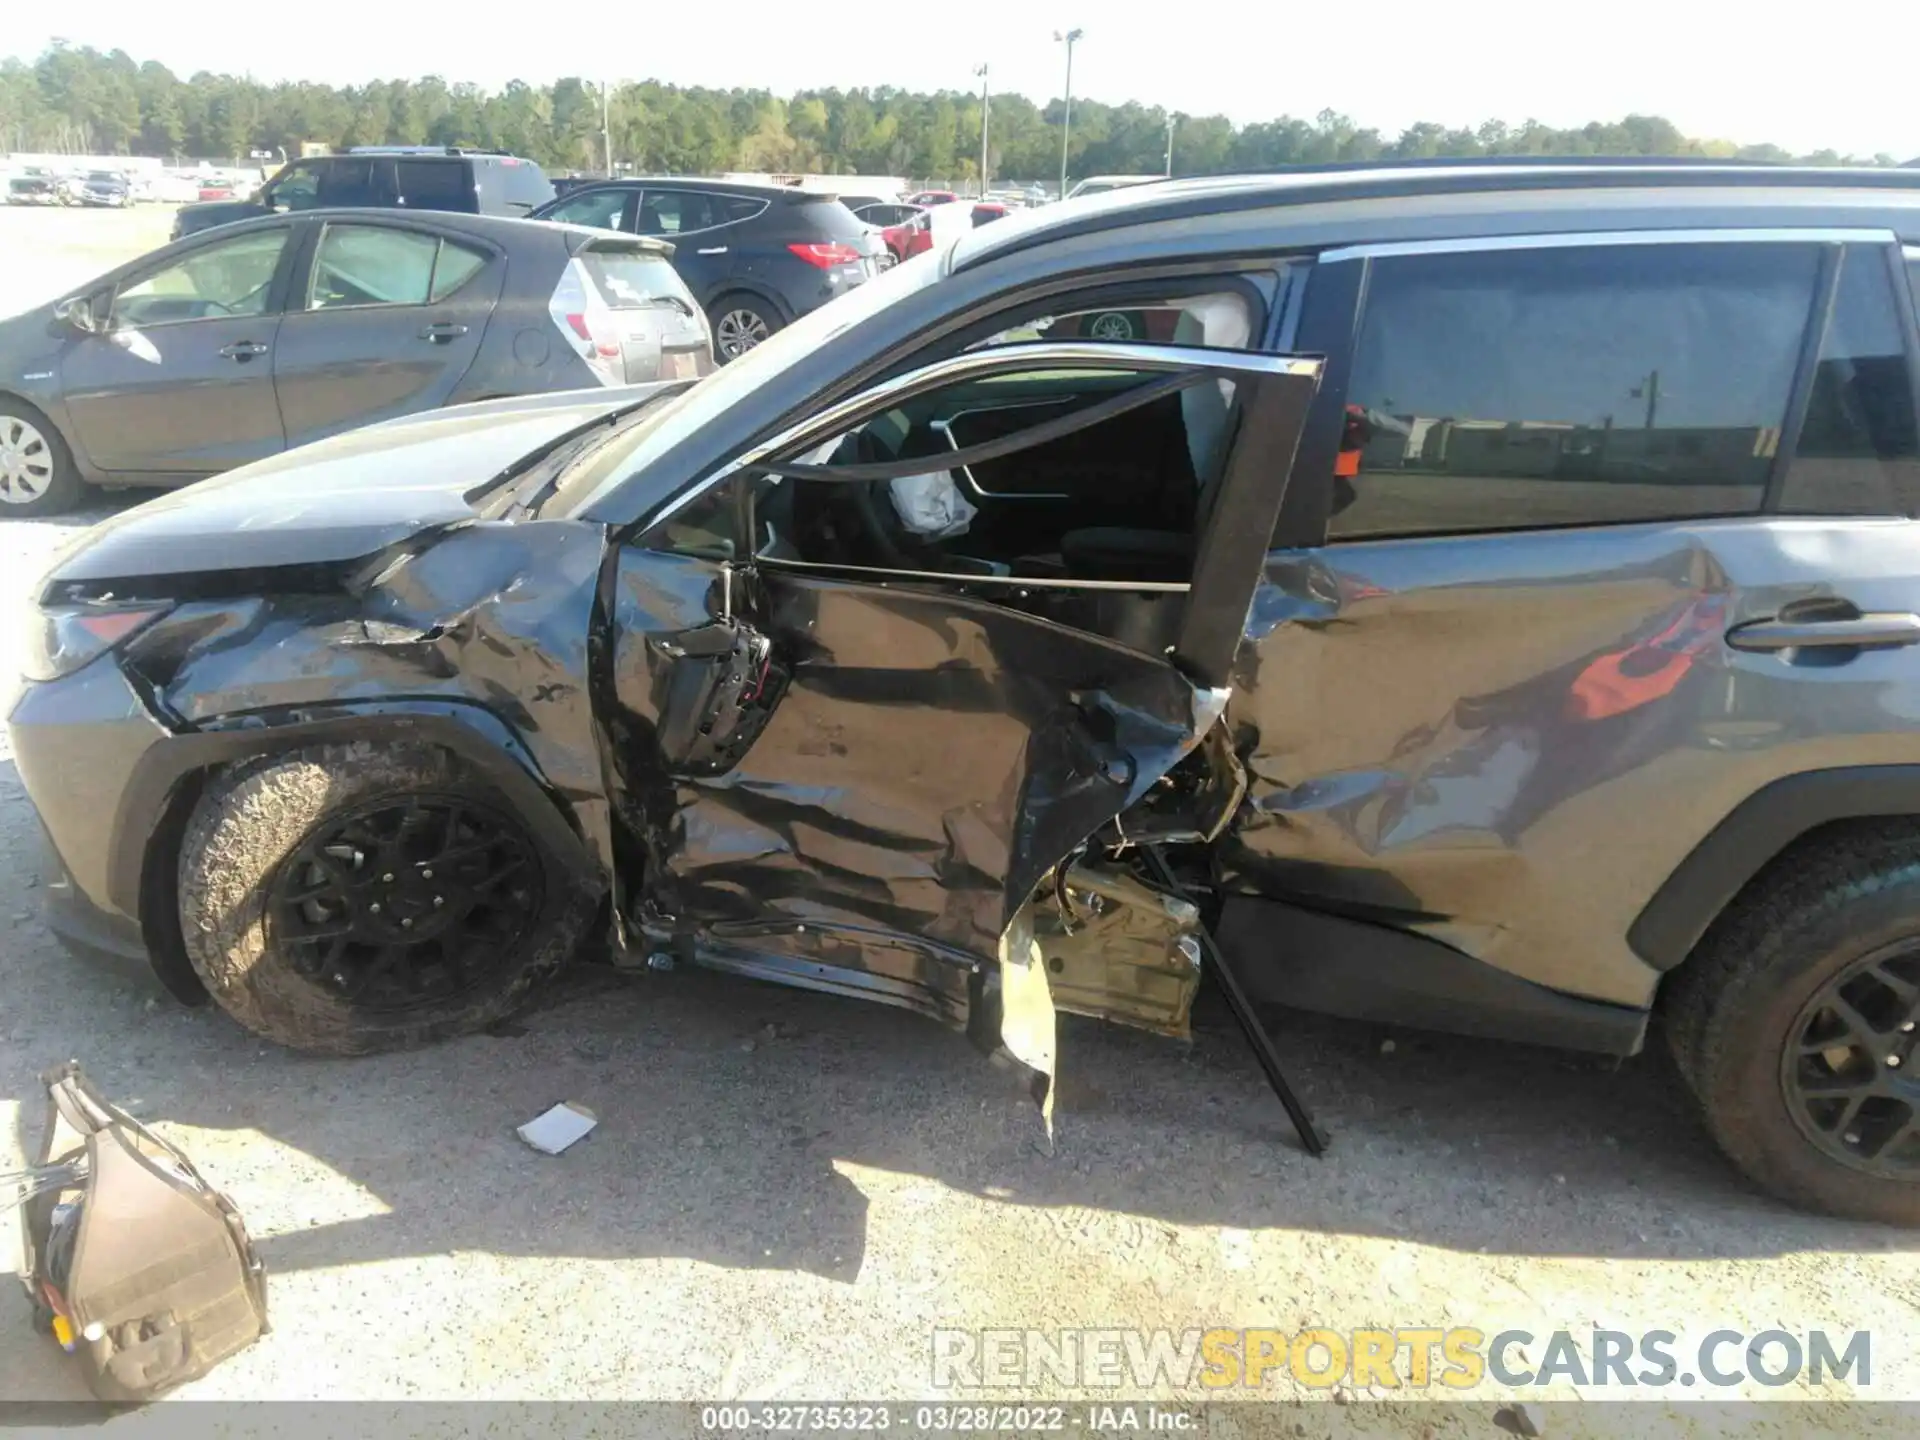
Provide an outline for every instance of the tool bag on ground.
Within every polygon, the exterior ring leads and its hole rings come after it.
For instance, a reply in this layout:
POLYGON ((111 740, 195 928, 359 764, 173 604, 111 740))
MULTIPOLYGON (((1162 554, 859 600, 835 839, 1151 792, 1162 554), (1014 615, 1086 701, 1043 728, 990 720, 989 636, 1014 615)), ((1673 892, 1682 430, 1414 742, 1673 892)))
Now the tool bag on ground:
POLYGON ((49 1102, 41 1150, 24 1188, 25 1273, 38 1321, 76 1358, 89 1389, 103 1401, 142 1401, 204 1373, 266 1332, 265 1278, 238 1211, 227 1197, 207 1184, 184 1154, 103 1097, 86 1081, 77 1063, 69 1062, 43 1074, 49 1102))

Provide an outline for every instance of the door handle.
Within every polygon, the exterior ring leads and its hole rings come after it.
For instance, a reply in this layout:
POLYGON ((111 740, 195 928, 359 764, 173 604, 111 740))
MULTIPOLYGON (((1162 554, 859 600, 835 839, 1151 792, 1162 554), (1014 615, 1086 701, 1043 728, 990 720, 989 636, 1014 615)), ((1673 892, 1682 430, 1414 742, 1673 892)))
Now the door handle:
POLYGON ((728 253, 728 246, 721 246, 700 248, 695 253, 702 256, 707 256, 720 255, 728 253))
POLYGON ((1794 621, 1778 619, 1758 620, 1737 626, 1727 632, 1726 642, 1735 649, 1762 652, 1775 652, 1806 647, 1896 647, 1920 644, 1920 614, 1905 612, 1881 612, 1794 621))
POLYGON ((444 343, 468 333, 469 326, 456 322, 438 322, 425 326, 419 333, 420 338, 436 343, 444 343))
POLYGON ((222 348, 219 352, 224 357, 243 362, 267 353, 269 348, 266 344, 254 341, 240 341, 222 348))

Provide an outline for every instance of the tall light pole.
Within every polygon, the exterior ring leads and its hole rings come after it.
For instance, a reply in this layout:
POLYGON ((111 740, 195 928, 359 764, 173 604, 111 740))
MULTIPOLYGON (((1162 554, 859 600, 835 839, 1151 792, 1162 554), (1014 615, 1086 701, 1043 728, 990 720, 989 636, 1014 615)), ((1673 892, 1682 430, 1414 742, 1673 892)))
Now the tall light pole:
POLYGON ((613 167, 611 155, 609 84, 603 77, 602 86, 602 119, 603 156, 605 172, 610 179, 613 175, 613 167))
POLYGON ((988 178, 988 122, 990 102, 989 89, 990 85, 989 66, 983 62, 974 73, 982 79, 982 112, 980 166, 980 193, 983 200, 987 192, 988 178))
POLYGON ((1172 171, 1173 144, 1176 121, 1175 116, 1170 113, 1167 119, 1167 134, 1164 175, 1170 179, 1172 171))
POLYGON ((1076 28, 1063 33, 1056 31, 1054 39, 1066 45, 1066 69, 1060 175, 1060 198, 1064 199, 1067 191, 1068 149, 1070 136, 1071 108, 1072 61, 1074 44, 1083 37, 1083 30, 1076 28))

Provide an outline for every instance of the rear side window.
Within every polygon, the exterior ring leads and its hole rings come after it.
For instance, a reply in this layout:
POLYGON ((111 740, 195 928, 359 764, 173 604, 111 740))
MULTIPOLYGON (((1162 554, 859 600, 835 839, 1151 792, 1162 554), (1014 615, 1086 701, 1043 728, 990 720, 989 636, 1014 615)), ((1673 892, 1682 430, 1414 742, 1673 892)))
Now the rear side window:
POLYGON ((402 160, 396 162, 397 186, 400 197, 408 206, 425 209, 471 212, 475 207, 473 184, 467 163, 457 160, 402 160))
POLYGON ((338 206, 351 207, 382 206, 392 201, 391 162, 369 158, 340 157, 329 161, 318 167, 318 187, 316 204, 321 207, 338 206))
POLYGON ((669 261, 662 256, 635 249, 594 247, 584 250, 579 257, 609 307, 617 310, 645 308, 663 303, 691 310, 686 289, 669 261))
POLYGON ((1329 532, 1333 538, 1456 533, 1758 513, 1778 445, 1818 269, 1818 250, 1810 245, 1729 243, 1560 247, 1376 258, 1347 396, 1362 445, 1358 473, 1338 479, 1329 532))
POLYGON ((716 205, 725 223, 733 223, 754 218, 764 212, 768 204, 766 200, 747 197, 728 196, 715 198, 716 205))
POLYGON ((670 236, 711 228, 716 222, 713 201, 718 197, 692 192, 647 190, 643 195, 639 215, 638 233, 650 236, 670 236))
POLYGON ((1803 426, 1781 495, 1780 507, 1790 513, 1920 515, 1920 447, 1902 321, 1897 307, 1911 302, 1898 292, 1882 251, 1854 245, 1845 251, 1835 302, 1824 333, 1803 426))
POLYGON ((317 252, 311 284, 309 309, 378 305, 419 305, 447 297, 485 263, 485 255, 414 231, 359 225, 327 225, 317 252))

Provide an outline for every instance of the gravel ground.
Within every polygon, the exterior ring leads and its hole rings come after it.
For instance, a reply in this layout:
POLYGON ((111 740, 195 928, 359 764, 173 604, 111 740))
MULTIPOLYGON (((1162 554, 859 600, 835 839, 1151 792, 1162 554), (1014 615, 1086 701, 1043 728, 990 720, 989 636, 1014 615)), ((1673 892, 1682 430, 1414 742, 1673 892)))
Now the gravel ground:
MULTIPOLYGON (((1909 1234, 1800 1216, 1752 1193, 1714 1153, 1657 1053, 1625 1065, 1284 1015, 1278 1031, 1295 1075, 1335 1138, 1326 1160, 1305 1158, 1224 1012, 1204 996, 1190 1047, 1073 1020, 1064 1025, 1059 1137, 1051 1155, 1019 1078, 929 1023, 857 1004, 689 972, 627 980, 582 970, 510 1032, 379 1059, 325 1062, 261 1046, 213 1010, 188 1011, 66 957, 38 921, 32 813, 0 737, 0 1169, 18 1160, 39 1122, 36 1071, 68 1055, 178 1140, 244 1210, 272 1274, 273 1335, 181 1393, 200 1398, 906 1399, 930 1395, 933 1328, 1477 1326, 1483 1330, 1872 1330, 1874 1396, 1920 1400, 1920 1292, 1909 1234), (563 1098, 591 1106, 601 1127, 563 1158, 533 1154, 513 1127, 563 1098)), ((51 292, 139 245, 156 213, 0 212, 0 299, 51 292), (49 261, 46 235, 87 236, 49 261)), ((8 1284, 0 1298, 0 1399, 53 1399, 80 1393, 8 1284)), ((0 521, 0 673, 10 674, 22 591, 75 523, 0 521)), ((1377 1413, 1359 1405, 1291 1412, 1282 1433, 1490 1433, 1485 1410, 1377 1413)), ((1784 1434, 1819 1424, 1857 1434, 1867 1421, 1820 1407, 1765 1415, 1784 1434)), ((1619 1433, 1619 1421, 1585 1410, 1556 1415, 1551 1434, 1619 1433)), ((1265 1394, 1293 1400, 1308 1393, 1277 1377, 1265 1394)), ((1834 1398, 1797 1386, 1749 1395, 1834 1398)))

